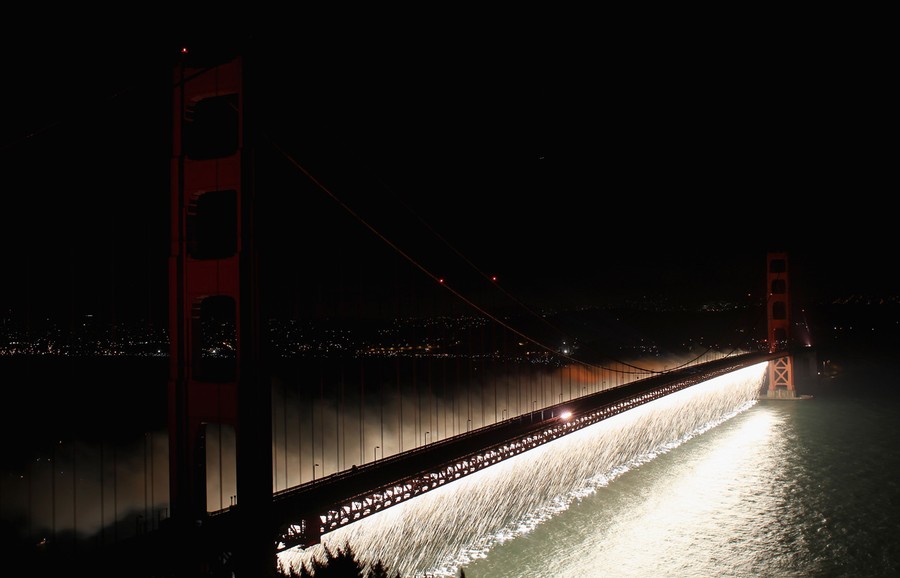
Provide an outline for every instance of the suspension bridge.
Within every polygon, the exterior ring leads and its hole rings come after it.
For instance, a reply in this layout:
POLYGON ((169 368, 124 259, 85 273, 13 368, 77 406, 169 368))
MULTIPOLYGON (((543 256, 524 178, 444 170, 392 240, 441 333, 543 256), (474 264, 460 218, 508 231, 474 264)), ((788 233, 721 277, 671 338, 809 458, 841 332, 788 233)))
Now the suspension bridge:
MULTIPOLYGON (((246 61, 239 57, 210 64, 183 60, 173 74, 173 136, 169 276, 168 421, 166 458, 148 484, 154 489, 161 474, 168 483, 154 515, 139 507, 135 535, 122 549, 130 556, 160 548, 190 560, 191 572, 214 567, 250 577, 272 568, 277 554, 318 545, 325 536, 630 411, 712 380, 765 363, 767 382, 758 394, 773 399, 800 399, 794 388, 794 358, 787 254, 770 252, 766 266, 768 299, 747 341, 718 349, 699 344, 670 358, 653 353, 619 358, 586 343, 588 338, 546 327, 547 314, 526 324, 491 311, 415 261, 408 267, 471 314, 443 318, 423 316, 404 328, 319 329, 315 336, 279 338, 277 348, 265 313, 267 294, 259 279, 260 224, 256 221, 256 180, 251 158, 261 136, 252 130, 253 100, 245 85, 246 61), (278 347, 315 361, 282 372, 278 347), (363 342, 351 343, 353 333, 369 333, 363 342)), ((71 518, 76 518, 76 489, 72 490, 71 518)), ((296 325, 281 333, 304 332, 296 325)), ((287 163, 303 169, 285 152, 287 163)))

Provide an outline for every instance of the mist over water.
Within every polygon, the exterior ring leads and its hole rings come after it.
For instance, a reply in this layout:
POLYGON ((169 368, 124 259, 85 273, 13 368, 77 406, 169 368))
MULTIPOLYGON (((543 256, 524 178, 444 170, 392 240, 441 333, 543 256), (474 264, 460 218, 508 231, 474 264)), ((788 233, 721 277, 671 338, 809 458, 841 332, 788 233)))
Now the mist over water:
MULTIPOLYGON (((291 366, 291 371, 276 375, 273 386, 273 490, 278 491, 412 449, 524 414, 639 379, 686 362, 684 357, 659 358, 639 361, 642 371, 636 371, 622 362, 606 367, 583 366, 578 364, 537 366, 528 363, 496 362, 489 359, 466 359, 376 360, 305 363, 291 366)), ((722 354, 710 353, 706 362, 722 354)), ((217 440, 212 436, 209 443, 216 444, 217 440)))
POLYGON ((1 364, 5 397, 0 409, 3 415, 0 444, 4 458, 0 471, 0 518, 4 534, 29 546, 44 544, 69 551, 76 546, 90 548, 114 543, 137 534, 156 529, 169 513, 168 446, 165 409, 167 361, 159 358, 22 358, 4 358, 1 364))
MULTIPOLYGON (((27 371, 10 371, 14 394, 5 408, 4 464, 0 476, 0 513, 4 531, 32 546, 41 543, 71 546, 110 544, 159 528, 169 515, 169 441, 166 408, 167 365, 155 359, 145 361, 97 358, 52 360, 25 364, 27 371), (22 424, 17 414, 22 407, 45 407, 34 420, 22 424), (96 376, 90 388, 72 387, 72 376, 96 376)), ((516 416, 637 379, 681 363, 683 359, 659 357, 642 362, 638 372, 620 361, 607 368, 561 365, 518 364, 488 359, 435 359, 289 360, 272 372, 272 459, 273 491, 277 491, 516 416)), ((229 426, 210 422, 205 428, 208 511, 217 511, 237 503, 234 429, 229 426)))
POLYGON ((292 568, 322 554, 323 548, 350 544, 360 557, 369 561, 381 560, 391 571, 398 570, 403 577, 417 575, 456 576, 459 568, 485 557, 492 549, 510 540, 531 533, 544 522, 567 510, 574 501, 584 499, 626 472, 653 459, 754 405, 766 376, 766 362, 697 385, 643 405, 519 455, 355 523, 323 536, 322 544, 306 550, 291 550, 280 555, 280 562, 292 568))

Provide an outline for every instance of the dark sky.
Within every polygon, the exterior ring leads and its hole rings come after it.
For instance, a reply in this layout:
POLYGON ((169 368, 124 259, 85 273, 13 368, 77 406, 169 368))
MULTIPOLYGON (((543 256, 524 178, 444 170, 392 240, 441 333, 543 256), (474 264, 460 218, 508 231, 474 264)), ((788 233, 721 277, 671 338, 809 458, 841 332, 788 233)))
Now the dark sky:
MULTIPOLYGON (((855 292, 896 294, 892 197, 896 181, 891 147, 896 126, 895 92, 873 48, 832 38, 770 38, 765 42, 729 41, 727 33, 701 38, 572 39, 551 43, 534 36, 454 35, 425 30, 419 33, 276 37, 255 33, 238 35, 237 49, 251 47, 256 54, 262 246, 274 303, 296 313, 347 292, 349 300, 408 299, 417 267, 476 292, 478 274, 495 274, 514 295, 567 302, 646 294, 697 295, 734 299, 763 285, 767 251, 788 250, 796 283, 810 301, 855 292), (384 280, 387 290, 367 293, 384 280)), ((171 81, 180 46, 215 52, 235 47, 205 36, 132 33, 46 40, 39 51, 20 44, 9 45, 0 140, 4 189, 2 310, 28 316, 93 314, 165 319, 167 280, 171 81)))

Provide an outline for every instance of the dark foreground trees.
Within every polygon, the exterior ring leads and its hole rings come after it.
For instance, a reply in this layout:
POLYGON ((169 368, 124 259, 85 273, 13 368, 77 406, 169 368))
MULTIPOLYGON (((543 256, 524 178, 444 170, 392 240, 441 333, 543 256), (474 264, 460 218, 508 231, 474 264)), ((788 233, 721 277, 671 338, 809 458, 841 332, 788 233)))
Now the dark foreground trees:
POLYGON ((401 578, 399 572, 391 576, 380 560, 374 563, 366 570, 365 565, 358 560, 351 546, 347 543, 343 546, 333 550, 327 546, 324 547, 324 560, 314 559, 308 567, 305 563, 300 570, 290 569, 286 571, 281 568, 281 575, 290 578, 401 578))
MULTIPOLYGON (((130 576, 136 578, 225 578, 234 576, 233 570, 228 563, 196 571, 204 565, 199 563, 193 564, 176 556, 171 556, 172 552, 153 551, 154 555, 147 556, 145 551, 119 551, 117 556, 101 556, 89 559, 60 556, 38 556, 22 554, 29 550, 22 545, 20 549, 14 549, 4 556, 7 565, 32 578, 59 578, 65 576, 90 576, 94 578, 118 578, 122 576, 130 576), (185 570, 192 567, 195 571, 185 570)), ((398 570, 389 569, 379 560, 369 564, 360 561, 349 543, 333 549, 325 545, 322 559, 317 558, 297 569, 280 567, 274 568, 268 578, 402 578, 398 570)), ((460 571, 459 578, 465 578, 465 571, 460 571)))
MULTIPOLYGON (((367 570, 364 564, 357 559, 355 553, 349 543, 345 543, 345 545, 334 550, 325 545, 324 560, 315 559, 308 568, 305 564, 299 571, 291 569, 287 571, 281 570, 281 575, 287 578, 401 578, 398 570, 392 575, 380 560, 372 564, 367 570)), ((465 578, 465 572, 461 570, 459 578, 465 578)))

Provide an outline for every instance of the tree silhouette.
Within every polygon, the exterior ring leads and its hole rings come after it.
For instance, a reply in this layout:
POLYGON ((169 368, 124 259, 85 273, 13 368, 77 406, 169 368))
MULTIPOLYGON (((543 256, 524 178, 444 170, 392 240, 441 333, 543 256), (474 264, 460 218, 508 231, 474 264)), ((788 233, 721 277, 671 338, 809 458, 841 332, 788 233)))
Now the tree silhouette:
MULTIPOLYGON (((348 542, 333 550, 327 546, 324 547, 324 559, 313 558, 308 567, 305 562, 298 571, 292 568, 286 573, 281 569, 281 575, 290 578, 391 578, 383 563, 379 560, 372 564, 368 571, 365 570, 365 565, 358 560, 354 551, 348 542)), ((401 578, 398 570, 394 578, 401 578)))
MULTIPOLYGON (((381 560, 379 560, 372 564, 367 574, 367 578, 391 578, 388 573, 388 570, 384 566, 381 560)), ((400 578, 399 570, 396 575, 396 578, 400 578)))

